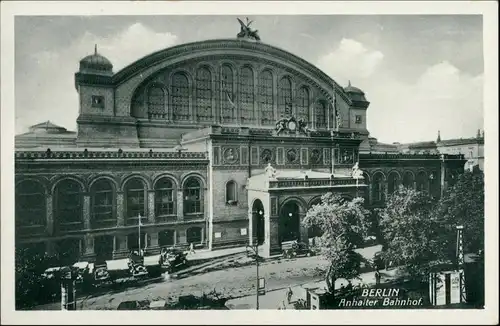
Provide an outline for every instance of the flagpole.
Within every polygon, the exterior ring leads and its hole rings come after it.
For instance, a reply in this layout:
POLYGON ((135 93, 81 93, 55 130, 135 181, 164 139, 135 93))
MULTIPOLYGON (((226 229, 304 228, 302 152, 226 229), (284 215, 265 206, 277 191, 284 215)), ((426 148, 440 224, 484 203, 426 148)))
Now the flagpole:
POLYGON ((141 231, 140 233, 141 227, 141 216, 139 212, 138 217, 138 239, 139 251, 139 255, 142 256, 141 253, 141 231))

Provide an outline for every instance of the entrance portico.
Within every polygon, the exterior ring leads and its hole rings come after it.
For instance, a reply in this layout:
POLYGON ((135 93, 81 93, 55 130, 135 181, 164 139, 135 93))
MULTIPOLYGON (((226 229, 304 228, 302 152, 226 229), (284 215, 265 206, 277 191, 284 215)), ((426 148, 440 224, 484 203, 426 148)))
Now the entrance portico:
POLYGON ((308 170, 304 171, 298 170, 284 170, 279 172, 256 175, 248 179, 247 189, 248 193, 249 221, 249 242, 263 247, 263 257, 269 257, 280 253, 282 242, 297 240, 301 242, 308 243, 308 229, 301 224, 311 206, 318 203, 322 195, 328 192, 335 192, 345 197, 353 198, 357 196, 363 196, 366 186, 363 179, 357 180, 350 175, 333 174, 308 170))

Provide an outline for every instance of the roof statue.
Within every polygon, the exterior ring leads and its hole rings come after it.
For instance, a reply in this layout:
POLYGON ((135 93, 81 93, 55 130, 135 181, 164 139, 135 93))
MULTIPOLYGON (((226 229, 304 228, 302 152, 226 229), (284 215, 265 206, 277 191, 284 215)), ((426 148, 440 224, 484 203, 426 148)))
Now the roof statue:
POLYGON ((241 19, 237 18, 237 19, 241 26, 240 32, 237 34, 237 38, 244 38, 253 39, 260 42, 260 38, 258 34, 258 30, 253 30, 249 27, 253 21, 249 20, 247 16, 246 18, 246 25, 241 19))

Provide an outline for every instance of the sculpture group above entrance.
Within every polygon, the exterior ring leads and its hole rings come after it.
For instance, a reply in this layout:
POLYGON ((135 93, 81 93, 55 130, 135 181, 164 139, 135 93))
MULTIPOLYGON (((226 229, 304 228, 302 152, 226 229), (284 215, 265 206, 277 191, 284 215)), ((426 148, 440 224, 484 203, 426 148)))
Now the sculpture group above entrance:
POLYGON ((276 135, 278 135, 283 132, 286 132, 290 134, 301 133, 305 135, 307 135, 308 130, 307 123, 302 119, 296 120, 295 117, 291 116, 290 118, 283 118, 277 121, 276 124, 275 131, 276 129, 276 135))

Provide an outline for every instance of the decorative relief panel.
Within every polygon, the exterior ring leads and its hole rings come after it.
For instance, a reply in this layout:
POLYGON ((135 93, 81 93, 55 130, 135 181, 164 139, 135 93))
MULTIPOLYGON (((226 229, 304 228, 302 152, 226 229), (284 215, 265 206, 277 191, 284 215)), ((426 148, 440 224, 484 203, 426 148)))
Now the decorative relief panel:
POLYGON ((239 158, 239 148, 235 148, 231 147, 227 148, 227 147, 223 149, 223 160, 225 164, 234 164, 238 162, 239 158))
POLYGON ((316 148, 317 149, 312 149, 310 153, 310 162, 313 164, 322 164, 322 152, 321 150, 316 148))
POLYGON ((257 165, 259 164, 259 160, 258 149, 257 147, 251 147, 251 165, 257 165))
POLYGON ((297 150, 298 149, 291 148, 293 149, 288 149, 286 153, 286 160, 287 164, 295 164, 299 163, 299 154, 297 150))
POLYGON ((331 163, 330 148, 324 148, 323 151, 323 162, 325 165, 329 165, 331 163))
POLYGON ((278 201, 276 197, 271 197, 271 215, 276 216, 278 215, 278 201))
POLYGON ((275 154, 274 149, 268 148, 262 148, 260 154, 260 159, 261 163, 268 164, 266 163, 271 163, 275 162, 275 154))
POLYGON ((246 146, 242 146, 240 147, 241 155, 241 165, 248 165, 248 148, 246 146))
POLYGON ((301 153, 300 158, 302 166, 303 165, 307 165, 308 163, 308 148, 301 148, 301 153))
POLYGON ((336 158, 336 163, 341 164, 354 164, 354 152, 353 148, 340 148, 340 156, 339 154, 336 158))

